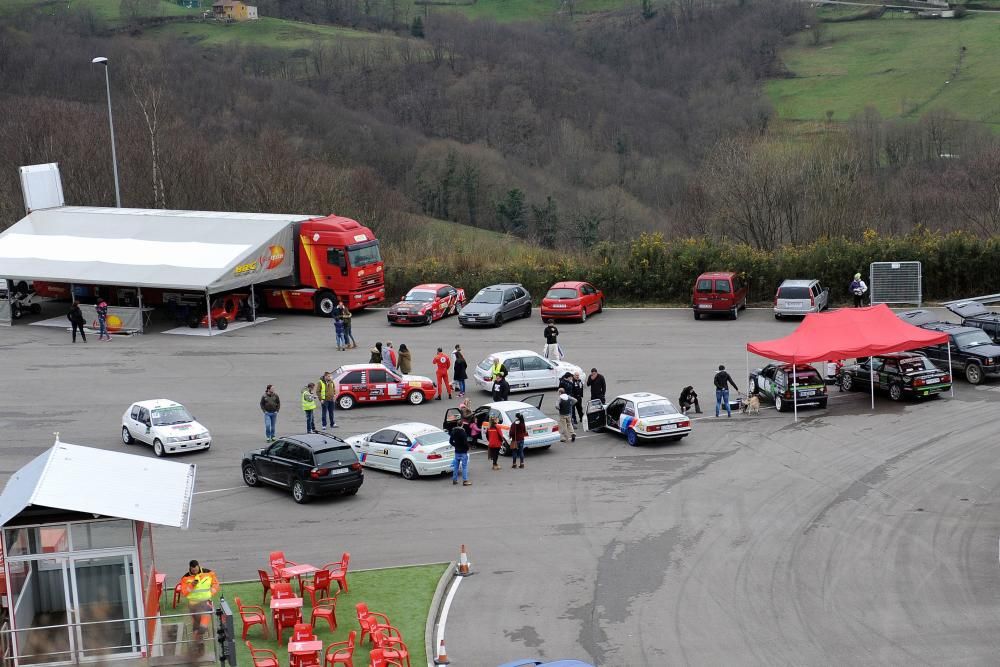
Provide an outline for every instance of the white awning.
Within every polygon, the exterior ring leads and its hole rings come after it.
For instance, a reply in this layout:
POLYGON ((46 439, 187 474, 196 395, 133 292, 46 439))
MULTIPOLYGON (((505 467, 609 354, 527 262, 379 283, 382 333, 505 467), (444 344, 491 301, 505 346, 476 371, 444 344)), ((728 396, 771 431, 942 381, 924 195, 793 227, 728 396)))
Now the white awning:
POLYGON ((194 464, 185 464, 58 442, 54 446, 14 473, 8 481, 0 498, 0 526, 6 525, 11 519, 30 506, 39 506, 111 517, 130 519, 168 526, 188 528, 196 468, 194 464))
POLYGON ((0 276, 17 280, 39 280, 51 282, 177 289, 217 292, 291 276, 294 267, 293 224, 316 216, 62 206, 34 211, 0 235, 0 276))

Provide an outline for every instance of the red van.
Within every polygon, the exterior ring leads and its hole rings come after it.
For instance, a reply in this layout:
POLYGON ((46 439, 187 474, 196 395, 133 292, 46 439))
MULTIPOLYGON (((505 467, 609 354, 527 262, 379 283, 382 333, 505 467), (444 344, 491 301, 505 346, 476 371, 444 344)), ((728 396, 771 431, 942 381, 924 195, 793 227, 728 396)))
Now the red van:
POLYGON ((692 297, 692 304, 694 319, 699 320, 703 314, 727 314, 732 319, 737 319, 739 309, 746 309, 748 289, 734 272, 706 272, 699 276, 694 285, 692 297))

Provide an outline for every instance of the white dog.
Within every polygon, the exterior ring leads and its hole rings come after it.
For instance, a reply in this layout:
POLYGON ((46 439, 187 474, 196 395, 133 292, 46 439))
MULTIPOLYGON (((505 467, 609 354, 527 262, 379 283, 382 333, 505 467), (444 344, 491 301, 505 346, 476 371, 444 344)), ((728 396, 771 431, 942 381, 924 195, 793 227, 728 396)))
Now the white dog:
POLYGON ((759 396, 753 392, 743 404, 742 411, 744 414, 756 416, 760 414, 760 401, 759 396))

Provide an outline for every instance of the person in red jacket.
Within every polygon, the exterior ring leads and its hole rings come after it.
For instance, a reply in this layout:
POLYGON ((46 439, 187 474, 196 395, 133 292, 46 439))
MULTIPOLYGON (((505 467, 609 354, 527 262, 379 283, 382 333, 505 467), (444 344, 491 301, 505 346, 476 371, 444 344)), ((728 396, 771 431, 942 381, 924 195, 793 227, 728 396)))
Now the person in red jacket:
POLYGON ((438 347, 433 362, 436 367, 436 372, 437 394, 436 400, 442 400, 443 390, 447 388, 448 398, 452 400, 452 389, 449 379, 448 372, 451 366, 451 361, 448 355, 443 353, 442 347, 438 347))
POLYGON ((491 462, 493 470, 500 470, 498 460, 503 441, 502 435, 496 421, 496 417, 490 417, 488 424, 484 424, 488 446, 488 455, 491 462))

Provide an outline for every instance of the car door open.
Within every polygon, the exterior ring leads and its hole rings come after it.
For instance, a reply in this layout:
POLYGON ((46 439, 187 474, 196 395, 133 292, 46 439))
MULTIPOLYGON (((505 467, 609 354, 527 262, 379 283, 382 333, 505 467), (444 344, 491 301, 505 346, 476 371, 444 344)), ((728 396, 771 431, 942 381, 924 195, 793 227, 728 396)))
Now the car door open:
POLYGON ((442 427, 444 430, 449 431, 460 424, 462 419, 461 411, 457 408, 448 408, 445 413, 444 419, 442 427))
POLYGON ((600 399, 593 399, 588 402, 586 415, 587 421, 587 428, 592 431, 601 429, 605 427, 607 417, 605 407, 600 399))
POLYGON ((536 408, 540 410, 545 395, 540 393, 532 395, 518 399, 522 402, 531 405, 536 408))

